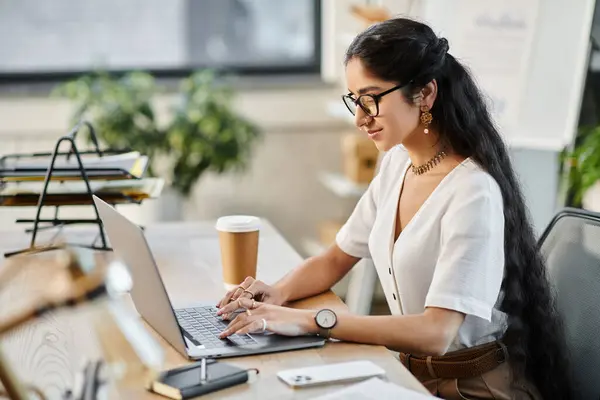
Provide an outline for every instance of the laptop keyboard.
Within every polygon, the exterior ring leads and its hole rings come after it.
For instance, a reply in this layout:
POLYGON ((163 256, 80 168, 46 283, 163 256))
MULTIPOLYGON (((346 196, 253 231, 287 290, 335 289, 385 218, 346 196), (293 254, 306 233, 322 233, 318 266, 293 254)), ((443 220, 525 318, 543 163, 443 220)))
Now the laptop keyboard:
POLYGON ((223 321, 220 317, 216 316, 216 308, 208 306, 207 307, 189 308, 175 310, 176 316, 181 327, 195 339, 208 349, 226 347, 250 345, 258 342, 248 335, 232 335, 224 339, 220 339, 219 335, 227 326, 230 321, 223 321))

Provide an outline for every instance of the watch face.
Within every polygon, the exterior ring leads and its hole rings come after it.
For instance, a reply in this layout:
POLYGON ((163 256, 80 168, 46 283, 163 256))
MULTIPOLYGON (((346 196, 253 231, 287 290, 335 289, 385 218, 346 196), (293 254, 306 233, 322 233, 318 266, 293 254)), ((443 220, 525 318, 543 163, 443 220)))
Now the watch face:
POLYGON ((334 312, 330 310, 326 309, 319 311, 316 316, 316 321, 317 323, 321 328, 328 329, 332 328, 336 323, 337 322, 337 318, 334 312))

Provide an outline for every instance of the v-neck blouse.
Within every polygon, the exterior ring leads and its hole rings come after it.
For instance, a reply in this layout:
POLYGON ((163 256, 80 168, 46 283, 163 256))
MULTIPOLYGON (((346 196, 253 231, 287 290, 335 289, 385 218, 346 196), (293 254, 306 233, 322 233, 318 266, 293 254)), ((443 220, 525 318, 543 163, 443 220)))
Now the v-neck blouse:
POLYGON ((504 221, 502 196, 496 181, 473 161, 467 159, 450 172, 438 185, 403 230, 395 242, 394 237, 398 202, 405 175, 410 163, 406 149, 397 145, 385 155, 379 171, 358 203, 346 223, 337 234, 336 241, 341 250, 352 256, 372 259, 392 315, 423 313, 426 307, 440 307, 465 313, 466 317, 449 351, 471 346, 499 339, 505 331, 506 316, 498 308, 501 284, 504 272, 504 221))

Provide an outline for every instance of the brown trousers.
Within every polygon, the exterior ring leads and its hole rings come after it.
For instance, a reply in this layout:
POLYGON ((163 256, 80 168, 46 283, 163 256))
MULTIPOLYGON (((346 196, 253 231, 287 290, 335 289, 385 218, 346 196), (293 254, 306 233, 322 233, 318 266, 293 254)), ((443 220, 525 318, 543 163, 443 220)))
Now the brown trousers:
MULTIPOLYGON (((535 387, 522 379, 514 379, 509 359, 495 366, 474 376, 455 378, 446 376, 442 377, 432 377, 431 373, 420 369, 417 374, 412 371, 416 378, 434 395, 448 400, 461 399, 528 400, 538 400, 542 399, 535 387)), ((455 360, 468 361, 473 352, 473 348, 448 353, 444 356, 433 358, 432 364, 435 371, 436 362, 455 361, 455 360), (469 358, 463 357, 466 352, 469 358)), ((400 360, 406 365, 406 354, 400 352, 400 360)), ((465 375, 462 367, 458 361, 455 366, 465 375)), ((411 360, 425 360, 425 357, 417 357, 411 356, 411 360)), ((475 354, 476 358, 482 354, 475 354)))

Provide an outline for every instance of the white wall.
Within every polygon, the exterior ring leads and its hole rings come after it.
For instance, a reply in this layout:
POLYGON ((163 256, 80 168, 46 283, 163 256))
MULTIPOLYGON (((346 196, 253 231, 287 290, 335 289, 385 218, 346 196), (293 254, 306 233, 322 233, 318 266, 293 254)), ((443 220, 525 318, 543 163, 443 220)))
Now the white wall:
MULTIPOLYGON (((337 84, 343 88, 344 84, 343 56, 353 37, 365 27, 361 22, 350 13, 351 6, 358 4, 365 4, 368 2, 364 2, 349 0, 322 0, 322 18, 323 24, 322 35, 323 39, 322 54, 322 73, 323 79, 327 82, 337 84)), ((413 0, 379 0, 370 2, 375 3, 386 8, 392 16, 403 15, 417 15, 420 10, 420 2, 413 0)))

